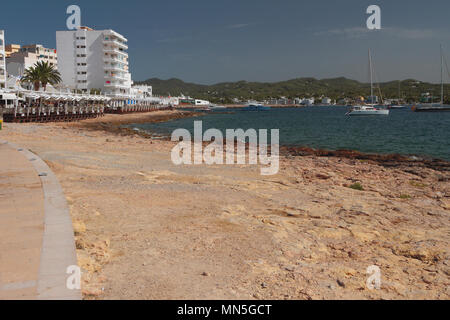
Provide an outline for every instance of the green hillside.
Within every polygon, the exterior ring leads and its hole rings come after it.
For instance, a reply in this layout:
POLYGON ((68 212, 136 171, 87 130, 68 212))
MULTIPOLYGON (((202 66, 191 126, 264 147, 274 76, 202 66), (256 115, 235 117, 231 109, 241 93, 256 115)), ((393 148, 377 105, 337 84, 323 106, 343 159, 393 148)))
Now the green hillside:
MULTIPOLYGON (((181 94, 201 99, 205 99, 214 102, 220 102, 227 103, 231 102, 234 97, 244 101, 249 99, 262 100, 270 98, 289 97, 287 98, 304 97, 313 97, 318 98, 324 96, 330 97, 331 99, 352 98, 370 95, 370 85, 353 80, 341 77, 342 78, 324 79, 320 80, 313 78, 299 78, 286 81, 269 83, 240 81, 236 82, 228 82, 209 85, 203 85, 185 82, 175 78, 164 80, 153 78, 140 82, 136 84, 147 84, 153 86, 154 95, 168 95, 177 96, 181 94)), ((428 92, 432 93, 438 102, 440 94, 440 85, 423 82, 411 79, 400 81, 401 95, 408 101, 419 101, 421 93, 428 92)), ((398 81, 380 83, 381 93, 384 98, 398 98, 398 81)), ((450 85, 445 85, 445 100, 449 100, 450 94, 450 85)), ((374 95, 380 95, 377 88, 374 95)))

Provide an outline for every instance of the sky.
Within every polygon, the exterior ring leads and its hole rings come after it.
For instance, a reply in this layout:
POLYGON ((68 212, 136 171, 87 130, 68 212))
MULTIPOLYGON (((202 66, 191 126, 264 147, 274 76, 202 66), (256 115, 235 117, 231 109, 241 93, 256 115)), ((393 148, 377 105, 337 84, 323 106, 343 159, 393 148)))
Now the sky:
MULTIPOLYGON (((40 1, 18 0, 13 1, 2 1, 0 12, 0 29, 5 29, 6 43, 22 44, 39 43, 52 48, 56 47, 55 30, 66 30, 66 8, 73 3, 81 7, 81 24, 97 29, 113 29, 128 38, 130 70, 135 81, 156 77, 161 79, 178 78, 188 82, 207 84, 244 80, 249 81, 272 82, 302 77, 329 78, 341 76, 365 82, 369 80, 367 50, 371 48, 377 81, 386 81, 412 78, 430 82, 440 82, 440 43, 450 64, 450 0, 387 0, 383 1, 369 0, 167 0, 138 0, 116 1, 92 0, 87 1, 46 0, 40 1), (366 26, 368 5, 378 5, 381 9, 381 30, 369 30, 366 26)), ((445 82, 450 82, 448 75, 445 82)))

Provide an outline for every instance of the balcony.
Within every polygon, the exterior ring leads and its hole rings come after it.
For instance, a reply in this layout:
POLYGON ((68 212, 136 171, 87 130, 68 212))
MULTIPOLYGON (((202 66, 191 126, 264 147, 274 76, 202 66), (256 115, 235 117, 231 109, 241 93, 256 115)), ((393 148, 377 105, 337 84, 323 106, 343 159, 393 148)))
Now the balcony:
POLYGON ((124 67, 122 67, 118 65, 105 65, 104 68, 105 70, 114 71, 123 72, 125 71, 124 67))
POLYGON ((128 65, 128 61, 126 60, 119 59, 118 57, 106 56, 105 56, 103 60, 104 62, 109 63, 121 63, 125 65, 128 65))
POLYGON ((104 32, 104 36, 112 36, 117 38, 123 41, 128 41, 125 37, 118 33, 112 30, 108 30, 104 32))
POLYGON ((105 75, 104 78, 106 79, 117 80, 124 81, 128 81, 129 79, 122 75, 117 74, 114 74, 110 75, 105 75))
POLYGON ((119 49, 108 47, 104 47, 103 51, 106 53, 113 54, 120 54, 120 55, 128 57, 128 54, 126 52, 118 50, 119 49))
POLYGON ((106 45, 110 45, 112 47, 118 47, 127 50, 128 48, 128 47, 125 43, 112 39, 107 39, 109 40, 105 40, 102 42, 106 45))
POLYGON ((104 83, 106 84, 104 86, 108 88, 121 88, 126 89, 131 87, 129 86, 119 82, 112 82, 108 83, 104 83))

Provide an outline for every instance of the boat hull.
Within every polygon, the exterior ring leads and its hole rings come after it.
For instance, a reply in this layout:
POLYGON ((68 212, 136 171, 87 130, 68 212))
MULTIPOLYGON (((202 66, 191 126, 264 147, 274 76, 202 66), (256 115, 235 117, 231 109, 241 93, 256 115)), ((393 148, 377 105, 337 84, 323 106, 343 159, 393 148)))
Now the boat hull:
POLYGON ((359 116, 376 115, 385 115, 385 116, 389 115, 389 110, 354 110, 348 113, 349 116, 359 116))
POLYGON ((252 105, 242 108, 243 111, 267 111, 271 109, 270 107, 259 105, 252 105))
POLYGON ((416 112, 441 112, 450 111, 450 105, 439 105, 435 106, 417 106, 413 107, 413 111, 416 112))

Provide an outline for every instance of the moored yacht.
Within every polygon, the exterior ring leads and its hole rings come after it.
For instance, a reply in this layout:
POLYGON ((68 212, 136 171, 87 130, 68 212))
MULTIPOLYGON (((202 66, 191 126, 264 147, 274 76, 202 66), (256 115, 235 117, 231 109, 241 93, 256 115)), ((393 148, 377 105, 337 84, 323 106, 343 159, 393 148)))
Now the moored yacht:
POLYGON ((388 110, 384 108, 375 107, 373 103, 374 90, 373 89, 373 72, 372 59, 370 49, 369 50, 368 54, 369 60, 370 77, 371 87, 371 104, 356 105, 351 108, 349 112, 347 112, 347 115, 351 116, 372 115, 389 115, 389 110, 388 110))
POLYGON ((356 105, 358 106, 353 106, 351 110, 349 111, 348 115, 352 116, 363 115, 389 115, 389 110, 385 109, 377 108, 375 106, 369 105, 356 105))
MULTIPOLYGON (((448 105, 444 104, 444 55, 442 45, 441 46, 440 50, 441 54, 441 92, 440 103, 438 104, 431 103, 427 104, 423 104, 411 107, 414 112, 435 112, 450 111, 450 105, 448 105)), ((445 65, 447 66, 447 64, 445 61, 445 65)), ((447 68, 447 72, 449 71, 447 68)))

